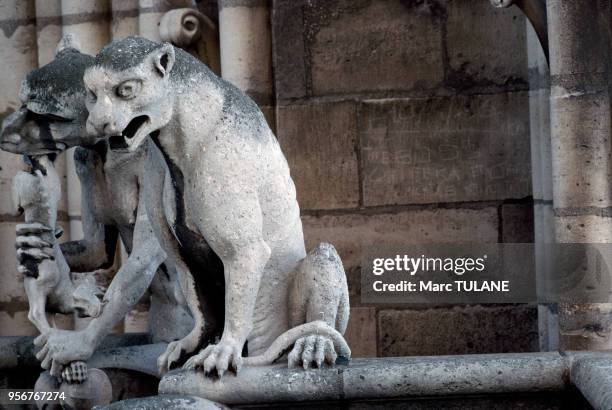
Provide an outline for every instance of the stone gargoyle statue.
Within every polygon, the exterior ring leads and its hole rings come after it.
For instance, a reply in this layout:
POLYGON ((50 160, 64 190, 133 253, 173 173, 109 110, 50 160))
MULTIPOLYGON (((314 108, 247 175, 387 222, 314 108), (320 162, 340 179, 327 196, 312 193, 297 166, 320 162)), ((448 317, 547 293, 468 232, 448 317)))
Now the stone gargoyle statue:
POLYGON ((301 365, 305 368, 334 362, 338 354, 349 358, 350 351, 342 335, 347 325, 349 310, 347 282, 341 261, 333 245, 322 243, 306 254, 296 193, 287 162, 274 135, 256 104, 237 88, 215 75, 193 56, 167 43, 159 44, 136 36, 109 43, 96 57, 93 66, 86 69, 84 80, 87 90, 87 129, 90 135, 104 136, 110 140, 122 137, 131 152, 147 145, 143 186, 146 214, 167 257, 166 263, 176 268, 185 298, 195 321, 195 327, 186 337, 171 343, 157 362, 163 372, 184 357, 202 348, 183 365, 186 369, 201 368, 207 373, 221 376, 229 369, 239 371, 246 343, 249 356, 244 359, 244 365, 269 364, 288 352, 289 366, 301 365), (202 291, 221 278, 224 284, 222 308, 202 297, 202 291), (207 267, 201 264, 201 254, 215 254, 222 264, 207 267), (167 164, 169 173, 159 172, 159 162, 167 164), (210 337, 220 333, 222 337, 217 342, 210 337))
MULTIPOLYGON (((21 87, 22 108, 5 118, 0 136, 0 148, 13 153, 34 156, 54 156, 68 148, 76 146, 75 161, 82 192, 81 212, 85 239, 63 243, 51 253, 49 249, 58 204, 48 200, 35 203, 25 201, 25 192, 20 193, 21 205, 26 211, 26 223, 18 225, 17 236, 18 256, 22 273, 28 278, 56 262, 65 278, 72 272, 89 272, 112 265, 117 240, 120 236, 130 255, 113 278, 101 304, 92 307, 89 316, 95 316, 84 329, 75 332, 38 325, 44 320, 45 300, 28 291, 28 299, 33 312, 30 316, 42 334, 35 342, 41 347, 38 355, 43 367, 59 378, 63 368, 71 369, 74 362, 88 361, 98 345, 119 321, 130 311, 149 288, 151 293, 150 326, 153 342, 169 342, 182 337, 193 328, 193 320, 188 312, 175 272, 162 264, 165 254, 159 246, 146 217, 143 206, 139 206, 141 195, 139 180, 143 162, 143 153, 124 150, 110 150, 108 141, 100 141, 84 132, 87 115, 83 77, 85 68, 93 64, 93 57, 79 52, 75 40, 67 35, 61 42, 54 60, 28 74, 21 87), (45 219, 28 217, 29 203, 39 208, 48 207, 45 219)), ((59 194, 59 182, 51 187, 53 168, 49 168, 46 176, 36 175, 19 176, 15 184, 21 191, 51 192, 53 201, 59 194)), ((76 379, 68 374, 70 380, 80 381, 88 375, 81 371, 76 379)), ((72 299, 63 296, 61 303, 72 303, 72 299)))

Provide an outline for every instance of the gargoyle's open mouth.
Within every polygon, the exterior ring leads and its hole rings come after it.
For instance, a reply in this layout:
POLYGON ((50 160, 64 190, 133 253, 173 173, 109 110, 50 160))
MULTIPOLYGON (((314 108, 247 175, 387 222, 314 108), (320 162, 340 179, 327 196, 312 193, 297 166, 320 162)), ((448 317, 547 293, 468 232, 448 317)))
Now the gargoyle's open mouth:
POLYGON ((132 119, 128 125, 124 130, 122 134, 124 138, 128 140, 133 138, 142 125, 149 120, 148 116, 142 115, 144 116, 139 116, 132 119))
POLYGON ((135 150, 141 143, 144 139, 148 133, 145 128, 150 123, 150 119, 147 115, 144 115, 133 118, 127 126, 122 132, 122 136, 125 142, 130 150, 135 150))
POLYGON ((109 145, 111 150, 116 151, 127 151, 129 147, 125 140, 123 136, 111 136, 109 139, 109 145))

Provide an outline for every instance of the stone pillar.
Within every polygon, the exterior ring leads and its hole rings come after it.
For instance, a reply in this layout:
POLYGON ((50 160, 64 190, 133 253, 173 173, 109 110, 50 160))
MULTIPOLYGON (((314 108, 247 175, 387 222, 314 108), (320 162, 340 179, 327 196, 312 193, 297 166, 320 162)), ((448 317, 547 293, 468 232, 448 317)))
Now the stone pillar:
POLYGON ((35 0, 36 21, 37 33, 38 57, 38 65, 41 66, 53 60, 55 49, 62 36, 61 0, 35 0))
POLYGON ((112 15, 111 34, 113 40, 120 39, 132 35, 137 35, 139 32, 139 10, 138 0, 111 0, 112 15))
MULTIPOLYGON (((94 55, 105 45, 110 41, 110 0, 61 0, 63 34, 72 33, 78 41, 83 52, 94 55)), ((70 220, 70 237, 74 240, 82 238, 83 234, 82 230, 80 206, 81 198, 80 184, 75 169, 73 157, 74 149, 66 151, 68 213, 70 220)))
POLYGON ((159 24, 162 17, 165 13, 173 8, 169 1, 165 0, 139 0, 139 13, 138 17, 139 21, 139 35, 155 41, 161 41, 159 30, 159 24))
MULTIPOLYGON (((554 242, 554 227, 552 197, 552 170, 550 128, 550 87, 548 63, 544 51, 531 22, 526 21, 527 38, 527 50, 529 73, 529 101, 532 181, 534 204, 534 239, 537 282, 539 286, 546 286, 546 273, 550 272, 551 260, 550 244, 554 242)), ((557 308, 556 304, 540 304, 538 308, 539 336, 540 351, 553 351, 558 349, 558 320, 556 312, 557 308)))
POLYGON ((272 68, 272 50, 270 12, 267 0, 219 0, 219 24, 221 69, 222 77, 229 81, 247 93, 261 108, 271 127, 275 129, 272 68))
MULTIPOLYGON (((48 63, 54 59, 55 50, 62 37, 62 27, 61 0, 35 0, 36 23, 37 39, 38 63, 39 67, 48 63)), ((58 208, 58 216, 57 221, 64 231, 61 241, 69 240, 69 231, 70 233, 67 209, 67 196, 66 161, 64 156, 60 156, 55 163, 58 175, 60 175, 62 184, 62 196, 58 208)))
MULTIPOLYGON (((612 202, 611 189, 612 173, 609 75, 610 71, 610 2, 583 0, 548 0, 547 4, 551 83, 551 141, 552 147, 554 220, 556 240, 561 243, 612 243, 612 220, 610 213, 612 202)), ((612 304, 563 304, 559 306, 560 350, 595 350, 612 348, 612 304)), ((587 273, 595 271, 594 263, 588 262, 587 273)))
MULTIPOLYGON (((0 336, 17 335, 33 335, 38 333, 27 318, 28 305, 24 290, 22 277, 17 271, 15 247, 15 224, 22 219, 16 215, 12 199, 12 178, 22 167, 22 160, 20 156, 0 151, 0 284, 0 336)), ((0 75, 0 119, 3 119, 21 105, 18 95, 21 82, 29 71, 37 67, 38 62, 35 5, 35 0, 5 0, 0 3, 0 18, 2 22, 0 33, 0 59, 2 63, 2 75, 0 75)))

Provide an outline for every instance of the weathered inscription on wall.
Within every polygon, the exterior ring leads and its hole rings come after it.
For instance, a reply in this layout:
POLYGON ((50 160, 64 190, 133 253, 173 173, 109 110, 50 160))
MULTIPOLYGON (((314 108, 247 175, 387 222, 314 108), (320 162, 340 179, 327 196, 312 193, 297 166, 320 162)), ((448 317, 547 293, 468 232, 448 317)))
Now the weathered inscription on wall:
POLYGON ((411 204, 445 202, 495 200, 511 198, 520 198, 531 195, 530 160, 527 94, 519 93, 415 99, 379 100, 366 102, 361 106, 360 119, 364 202, 366 206, 394 204, 411 204))

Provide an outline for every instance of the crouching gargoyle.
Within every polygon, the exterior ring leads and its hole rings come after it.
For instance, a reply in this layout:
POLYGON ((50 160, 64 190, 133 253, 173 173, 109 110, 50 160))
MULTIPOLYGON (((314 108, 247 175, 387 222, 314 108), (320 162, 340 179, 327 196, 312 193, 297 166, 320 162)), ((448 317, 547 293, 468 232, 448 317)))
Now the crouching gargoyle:
POLYGON ((340 258, 332 245, 322 243, 306 254, 296 193, 287 162, 274 135, 257 105, 240 90, 215 75, 203 64, 187 53, 168 44, 159 44, 136 36, 109 44, 96 57, 94 65, 86 70, 84 80, 89 93, 87 126, 90 134, 112 138, 122 137, 132 151, 148 143, 144 187, 147 215, 171 265, 176 266, 185 297, 195 321, 195 327, 186 337, 170 344, 158 361, 161 370, 167 370, 184 356, 203 349, 184 364, 185 368, 203 368, 205 372, 222 376, 229 368, 238 371, 241 365, 268 364, 288 353, 289 366, 301 365, 305 368, 334 362, 337 355, 350 357, 350 350, 343 338, 349 315, 347 282, 340 258), (224 283, 224 308, 204 309, 199 290, 220 278, 224 283), (212 251, 222 262, 219 271, 204 270, 197 263, 199 254, 212 251), (161 162, 168 165, 169 173, 154 172, 154 167, 161 162), (206 336, 222 333, 217 343, 206 336), (214 323, 223 323, 223 329, 210 329, 214 323), (246 342, 249 356, 242 359, 246 342), (212 317, 220 310, 224 317, 212 317))

